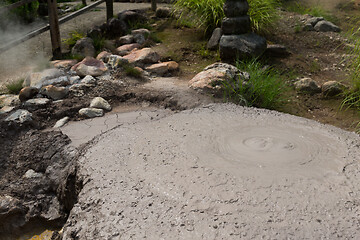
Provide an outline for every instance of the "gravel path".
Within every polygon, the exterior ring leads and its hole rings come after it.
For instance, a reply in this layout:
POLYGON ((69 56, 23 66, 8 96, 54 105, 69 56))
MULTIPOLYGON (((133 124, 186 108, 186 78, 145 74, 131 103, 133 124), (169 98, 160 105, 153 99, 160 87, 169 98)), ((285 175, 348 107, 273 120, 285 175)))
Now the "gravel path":
POLYGON ((80 173, 84 180, 84 187, 65 227, 64 239, 244 239, 360 239, 359 206, 360 181, 359 168, 359 137, 355 134, 309 120, 275 112, 226 104, 214 104, 170 115, 159 112, 139 112, 126 120, 117 119, 120 126, 100 136, 80 159, 80 173))
MULTIPOLYGON (((51 57, 51 51, 50 33, 47 31, 7 51, 0 54, 0 73, 1 71, 0 80, 0 84, 6 82, 20 79, 25 77, 31 69, 40 67, 45 65, 51 57)), ((77 30, 75 31, 85 32, 93 26, 98 25, 106 21, 106 7, 104 3, 95 8, 97 11, 91 10, 65 23, 60 25, 61 40, 62 39, 68 38, 68 34, 72 31, 77 30)), ((148 8, 150 7, 150 3, 122 3, 114 2, 114 15, 124 10, 148 8)), ((13 29, 18 29, 15 25, 13 29)))

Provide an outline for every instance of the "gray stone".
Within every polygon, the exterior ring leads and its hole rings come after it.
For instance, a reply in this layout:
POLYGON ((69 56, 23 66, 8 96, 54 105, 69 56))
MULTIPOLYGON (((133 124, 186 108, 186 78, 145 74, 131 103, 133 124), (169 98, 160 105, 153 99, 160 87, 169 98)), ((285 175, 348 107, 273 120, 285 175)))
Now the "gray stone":
POLYGON ((79 115, 85 117, 92 118, 96 117, 100 117, 104 115, 104 113, 103 109, 91 108, 83 108, 79 110, 79 115))
POLYGON ((313 26, 314 26, 320 21, 324 20, 324 18, 322 17, 312 17, 306 21, 305 24, 309 24, 313 26))
POLYGON ((72 78, 71 76, 69 80, 71 85, 76 84, 80 82, 80 76, 72 76, 72 78))
POLYGON ((322 92, 325 97, 332 97, 338 95, 342 93, 345 87, 340 83, 336 81, 328 81, 323 84, 321 88, 322 92))
POLYGON ((40 178, 44 175, 42 173, 38 173, 33 170, 34 169, 29 169, 24 175, 25 178, 40 178))
POLYGON ((170 17, 172 12, 171 9, 172 8, 166 7, 159 7, 156 9, 155 16, 158 18, 166 18, 170 17))
POLYGON ((76 74, 83 77, 89 75, 96 77, 101 75, 104 74, 107 70, 106 66, 105 66, 104 62, 101 61, 91 57, 87 57, 74 66, 73 65, 72 70, 76 71, 76 74))
POLYGON ((311 94, 321 93, 321 88, 319 87, 315 81, 310 78, 304 78, 299 80, 294 83, 295 89, 300 92, 311 94))
POLYGON ((249 5, 247 1, 226 1, 224 5, 224 12, 226 17, 237 17, 241 16, 246 15, 249 9, 249 5))
POLYGON ((145 43, 145 41, 149 38, 150 34, 150 31, 147 29, 136 29, 138 30, 134 30, 130 33, 133 35, 134 39, 135 42, 141 45, 145 43))
POLYGON ((57 121, 53 128, 58 128, 62 127, 68 122, 70 118, 69 117, 65 117, 57 121))
POLYGON ((213 32, 211 37, 207 44, 207 48, 211 50, 214 50, 218 48, 221 36, 222 36, 222 32, 221 28, 216 28, 213 32))
POLYGON ((251 30, 250 25, 250 17, 246 15, 247 16, 243 16, 234 18, 225 18, 223 19, 221 28, 224 35, 243 34, 247 33, 251 30))
POLYGON ((107 63, 110 55, 111 55, 111 53, 106 51, 103 51, 97 55, 96 59, 105 62, 103 63, 107 63))
POLYGON ((0 107, 9 106, 13 106, 15 107, 20 105, 21 103, 19 98, 18 95, 8 94, 4 94, 6 95, 0 95, 0 107))
POLYGON ((19 109, 5 119, 5 121, 12 122, 16 122, 20 123, 31 122, 32 120, 32 114, 28 111, 23 109, 19 109))
POLYGON ((95 51, 94 44, 92 39, 88 37, 80 39, 79 39, 74 46, 71 51, 72 55, 77 56, 86 57, 90 56, 91 57, 95 57, 95 51))
POLYGON ((3 106, 5 107, 0 108, 0 115, 3 114, 8 113, 15 109, 15 107, 7 106, 3 106))
POLYGON ((90 108, 94 108, 103 109, 109 111, 112 109, 110 104, 104 99, 101 97, 96 97, 91 101, 90 106, 90 108))
POLYGON ((287 51, 287 49, 284 45, 274 44, 270 44, 272 45, 268 45, 266 50, 265 53, 267 56, 274 57, 285 57, 291 54, 287 51))
POLYGON ((47 98, 37 98, 33 99, 30 99, 25 102, 24 103, 24 107, 26 107, 28 109, 35 109, 43 107, 50 103, 50 100, 47 98))
POLYGON ((41 94, 46 96, 54 100, 58 100, 62 99, 66 97, 68 93, 68 89, 64 87, 58 87, 51 85, 43 87, 40 91, 41 94))
POLYGON ((220 40, 220 53, 221 59, 226 60, 232 60, 249 58, 253 57, 257 57, 263 54, 267 48, 266 39, 254 33, 247 33, 249 34, 235 35, 223 35, 220 40))
POLYGON ((62 69, 52 68, 50 69, 46 69, 41 72, 39 72, 31 73, 25 80, 23 84, 24 87, 29 86, 34 86, 41 82, 43 82, 50 79, 55 79, 66 75, 66 74, 62 69))
POLYGON ((144 49, 136 50, 132 51, 131 53, 123 57, 126 59, 131 63, 135 64, 137 66, 142 66, 146 64, 150 64, 159 62, 160 60, 160 56, 155 51, 150 48, 142 48, 144 49))
POLYGON ((127 35, 123 36, 118 39, 118 45, 122 45, 134 43, 135 42, 134 37, 135 36, 128 34, 130 35, 127 35))
POLYGON ((37 84, 34 85, 35 88, 40 89, 44 86, 53 85, 58 85, 65 86, 70 85, 70 81, 68 77, 66 76, 62 76, 57 78, 45 80, 37 83, 37 84))
POLYGON ((119 47, 115 50, 115 53, 121 56, 123 56, 129 54, 132 50, 140 48, 140 44, 136 43, 131 43, 133 44, 126 44, 119 47))
POLYGON ((110 65, 112 69, 115 69, 124 64, 128 64, 129 62, 128 60, 120 56, 116 55, 111 55, 109 58, 108 64, 110 65))
POLYGON ((93 77, 90 75, 88 75, 84 77, 80 82, 80 84, 84 84, 90 86, 95 86, 97 82, 97 80, 93 77))
POLYGON ((314 27, 315 30, 319 32, 340 32, 340 28, 334 24, 328 21, 322 20, 323 21, 319 21, 314 27))
POLYGON ((303 30, 304 31, 314 31, 315 30, 313 26, 314 25, 312 25, 308 23, 304 25, 303 30))

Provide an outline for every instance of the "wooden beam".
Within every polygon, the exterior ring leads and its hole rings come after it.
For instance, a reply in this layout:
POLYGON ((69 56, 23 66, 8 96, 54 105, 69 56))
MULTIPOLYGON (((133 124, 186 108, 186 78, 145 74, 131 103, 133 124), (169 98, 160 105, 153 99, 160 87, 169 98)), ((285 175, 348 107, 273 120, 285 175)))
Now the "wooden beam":
POLYGON ((53 59, 58 59, 62 56, 61 49, 61 43, 59 25, 57 9, 57 1, 55 0, 47 0, 48 3, 50 32, 52 47, 53 59))
POLYGON ((112 17, 113 19, 114 14, 113 13, 113 0, 106 0, 106 9, 107 21, 109 21, 112 17))

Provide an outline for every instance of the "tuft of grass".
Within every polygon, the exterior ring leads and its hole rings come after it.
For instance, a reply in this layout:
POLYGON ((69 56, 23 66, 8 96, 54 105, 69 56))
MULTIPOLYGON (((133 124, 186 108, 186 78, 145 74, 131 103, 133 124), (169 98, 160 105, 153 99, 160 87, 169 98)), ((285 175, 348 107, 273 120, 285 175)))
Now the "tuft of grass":
MULTIPOLYGON (((176 12, 180 12, 180 21, 185 22, 190 22, 189 26, 196 26, 204 28, 206 33, 211 33, 215 28, 220 26, 223 18, 225 17, 223 6, 226 0, 177 0, 174 4, 176 12)), ((279 0, 249 0, 250 9, 248 14, 249 14, 253 30, 257 32, 267 32, 274 23, 278 17, 277 10, 279 4, 279 0)))
POLYGON ((101 52, 103 50, 105 43, 105 38, 103 37, 94 37, 93 39, 92 37, 94 47, 97 53, 101 52))
POLYGON ((271 109, 277 109, 286 100, 285 97, 286 85, 280 76, 280 75, 273 67, 265 67, 255 59, 252 60, 244 61, 236 63, 237 68, 242 71, 248 72, 251 78, 246 82, 240 79, 234 79, 233 82, 224 84, 224 96, 225 100, 248 106, 271 109))
POLYGON ((129 64, 125 64, 122 66, 124 71, 127 76, 131 76, 136 78, 140 78, 142 74, 140 70, 139 70, 133 66, 129 64))
POLYGON ((74 46, 76 44, 77 40, 79 40, 85 37, 86 35, 85 33, 77 31, 72 31, 71 33, 70 31, 69 38, 65 39, 62 40, 63 43, 67 44, 70 48, 74 46))
POLYGON ((11 82, 5 85, 8 91, 8 93, 13 94, 19 94, 20 90, 24 87, 23 86, 24 79, 19 79, 19 80, 11 82))
MULTIPOLYGON (((341 108, 348 107, 353 107, 359 110, 360 112, 360 27, 353 27, 348 34, 350 39, 354 42, 354 47, 349 51, 350 61, 349 68, 351 72, 350 77, 350 79, 352 83, 352 88, 346 93, 345 94, 344 100, 342 101, 341 108)), ((360 21, 356 26, 359 26, 360 21)))

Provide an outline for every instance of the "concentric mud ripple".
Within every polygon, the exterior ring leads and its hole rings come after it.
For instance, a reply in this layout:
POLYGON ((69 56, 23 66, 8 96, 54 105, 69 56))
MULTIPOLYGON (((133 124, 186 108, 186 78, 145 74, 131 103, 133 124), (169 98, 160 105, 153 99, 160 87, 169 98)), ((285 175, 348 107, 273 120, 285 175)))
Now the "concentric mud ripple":
MULTIPOLYGON (((208 135, 203 136, 188 146, 191 152, 207 163, 241 175, 260 175, 267 178, 273 178, 287 176, 322 176, 328 173, 339 173, 343 166, 342 159, 346 157, 346 145, 335 137, 330 135, 327 131, 310 129, 300 123, 296 126, 287 126, 283 123, 278 125, 271 124, 267 125, 247 121, 236 125, 227 124, 226 127, 222 127, 208 135)), ((262 118, 261 121, 267 120, 262 118)))

